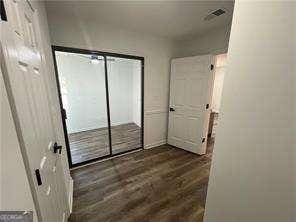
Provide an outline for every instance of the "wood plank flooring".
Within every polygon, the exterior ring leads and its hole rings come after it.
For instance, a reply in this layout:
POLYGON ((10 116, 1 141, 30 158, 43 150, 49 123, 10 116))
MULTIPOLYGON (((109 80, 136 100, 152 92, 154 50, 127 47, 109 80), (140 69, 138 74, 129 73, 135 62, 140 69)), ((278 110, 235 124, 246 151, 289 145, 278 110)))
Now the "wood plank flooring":
POLYGON ((178 222, 202 222, 205 204, 208 180, 211 161, 211 153, 202 156, 196 155, 168 145, 165 145, 148 150, 145 150, 119 157, 99 163, 77 169, 70 171, 74 181, 74 193, 73 212, 69 220, 72 222, 178 222))
MULTIPOLYGON (((73 164, 80 163, 92 159, 105 156, 110 154, 109 147, 108 127, 98 129, 69 134, 70 150, 73 164)), ((112 146, 113 154, 115 154, 123 152, 140 147, 141 147, 141 128, 133 123, 121 124, 123 125, 112 126, 111 128, 112 146)))

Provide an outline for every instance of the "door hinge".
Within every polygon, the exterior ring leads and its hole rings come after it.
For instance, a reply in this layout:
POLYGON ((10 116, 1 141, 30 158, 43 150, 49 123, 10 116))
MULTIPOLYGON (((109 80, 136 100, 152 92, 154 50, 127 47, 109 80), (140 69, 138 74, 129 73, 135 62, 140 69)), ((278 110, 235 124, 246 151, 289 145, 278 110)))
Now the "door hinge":
POLYGON ((169 109, 170 113, 171 112, 175 111, 175 109, 171 107, 169 109))
POLYGON ((212 64, 211 63, 210 69, 213 70, 214 69, 214 65, 212 64))
POLYGON ((62 111, 62 117, 63 119, 67 119, 67 114, 65 109, 63 107, 61 113, 62 111))
POLYGON ((36 169, 35 172, 36 177, 38 186, 42 185, 42 181, 40 173, 40 170, 38 169, 36 169))
POLYGON ((202 143, 206 142, 205 141, 205 138, 202 138, 202 143))
POLYGON ((1 21, 7 21, 7 17, 5 9, 4 2, 3 0, 0 0, 0 15, 1 21))
POLYGON ((210 108, 209 107, 209 104, 206 104, 206 109, 210 108))

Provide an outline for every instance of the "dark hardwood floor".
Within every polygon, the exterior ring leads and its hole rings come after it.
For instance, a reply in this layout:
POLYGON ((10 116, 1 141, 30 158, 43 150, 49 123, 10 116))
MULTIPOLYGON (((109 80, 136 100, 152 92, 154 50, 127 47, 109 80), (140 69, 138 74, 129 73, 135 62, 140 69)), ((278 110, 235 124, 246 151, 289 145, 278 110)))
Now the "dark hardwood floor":
MULTIPOLYGON (((110 154, 109 145, 108 128, 101 128, 97 129, 91 130, 69 134, 70 150, 73 164, 80 163, 92 159, 105 156, 110 154)), ((113 154, 115 154, 123 152, 140 147, 141 147, 141 128, 133 123, 129 123, 110 127, 111 128, 112 146, 113 154)))
MULTIPOLYGON (((168 145, 165 145, 151 149, 141 151, 116 158, 70 171, 74 181, 74 192, 73 213, 68 221, 75 222, 178 222, 202 222, 204 212, 208 180, 212 154, 210 153, 202 156, 196 155, 168 145)), ((213 146, 210 141, 209 146, 213 146)), ((212 151, 211 147, 208 150, 212 151)))

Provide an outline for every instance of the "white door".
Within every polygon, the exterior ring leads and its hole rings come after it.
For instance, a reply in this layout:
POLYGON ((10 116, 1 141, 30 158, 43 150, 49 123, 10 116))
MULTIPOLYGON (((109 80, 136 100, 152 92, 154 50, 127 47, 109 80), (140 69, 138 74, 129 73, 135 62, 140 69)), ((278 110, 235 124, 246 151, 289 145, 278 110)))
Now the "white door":
POLYGON ((169 117, 168 140, 168 144, 178 147, 197 154, 205 154, 206 152, 207 136, 208 126, 211 104, 210 104, 213 85, 213 57, 210 55, 205 55, 203 56, 199 56, 173 59, 171 63, 170 97, 169 117))
POLYGON ((58 222, 64 221, 69 214, 69 209, 67 201, 63 170, 61 166, 61 156, 58 151, 54 154, 54 146, 56 139, 55 132, 53 126, 50 106, 45 78, 46 69, 45 62, 42 55, 43 52, 38 17, 38 11, 34 10, 27 1, 9 0, 4 2, 8 19, 8 22, 1 22, 0 50, 1 66, 8 94, 24 161, 26 168, 39 221, 58 222))

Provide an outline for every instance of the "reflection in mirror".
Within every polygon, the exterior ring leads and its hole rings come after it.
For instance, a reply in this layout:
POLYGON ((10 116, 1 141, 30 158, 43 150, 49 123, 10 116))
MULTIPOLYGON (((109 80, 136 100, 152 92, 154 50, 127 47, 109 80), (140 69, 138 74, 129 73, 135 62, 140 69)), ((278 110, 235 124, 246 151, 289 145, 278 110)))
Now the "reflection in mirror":
POLYGON ((56 51, 56 58, 59 77, 60 90, 61 92, 63 107, 66 111, 67 115, 66 121, 72 164, 76 164, 93 159, 109 155, 110 154, 107 115, 106 94, 105 81, 104 58, 101 56, 96 56, 85 54, 62 52, 56 51))

